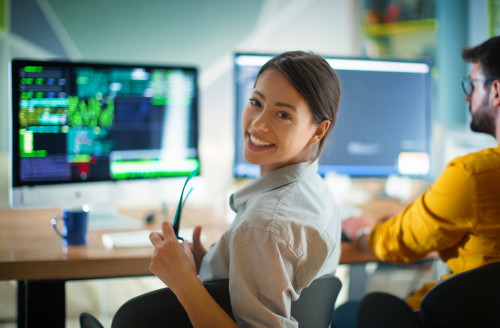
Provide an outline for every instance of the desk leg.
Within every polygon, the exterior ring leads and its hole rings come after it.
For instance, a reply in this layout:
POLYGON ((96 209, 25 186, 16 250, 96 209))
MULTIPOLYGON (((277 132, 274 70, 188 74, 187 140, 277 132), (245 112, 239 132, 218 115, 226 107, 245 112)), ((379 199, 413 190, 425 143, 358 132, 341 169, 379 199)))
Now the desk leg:
POLYGON ((17 302, 17 312, 18 328, 41 327, 65 327, 66 316, 65 295, 65 280, 56 280, 54 281, 18 281, 17 302))
POLYGON ((368 275, 366 273, 366 264, 352 264, 349 268, 349 285, 348 300, 358 300, 362 299, 366 292, 368 275))

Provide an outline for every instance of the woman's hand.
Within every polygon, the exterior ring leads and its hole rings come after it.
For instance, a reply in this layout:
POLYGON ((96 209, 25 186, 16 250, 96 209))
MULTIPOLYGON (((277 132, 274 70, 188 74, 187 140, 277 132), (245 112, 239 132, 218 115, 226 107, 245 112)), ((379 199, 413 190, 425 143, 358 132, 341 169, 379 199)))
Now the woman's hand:
POLYGON ((180 288, 189 284, 195 279, 198 279, 197 274, 195 260, 191 248, 186 241, 180 244, 174 233, 171 223, 167 222, 162 222, 162 233, 154 232, 150 233, 150 240, 155 249, 151 260, 150 267, 151 272, 155 275, 176 294, 180 288))
POLYGON ((162 222, 162 232, 151 232, 150 239, 155 249, 151 260, 150 271, 154 274, 172 290, 188 315, 193 327, 225 327, 236 328, 238 327, 232 319, 217 303, 211 296, 205 288, 203 284, 197 276, 195 258, 199 256, 200 262, 206 252, 200 241, 201 227, 196 227, 193 233, 193 243, 184 242, 180 245, 169 222, 162 222), (191 249, 195 250, 198 254, 194 256, 191 249))

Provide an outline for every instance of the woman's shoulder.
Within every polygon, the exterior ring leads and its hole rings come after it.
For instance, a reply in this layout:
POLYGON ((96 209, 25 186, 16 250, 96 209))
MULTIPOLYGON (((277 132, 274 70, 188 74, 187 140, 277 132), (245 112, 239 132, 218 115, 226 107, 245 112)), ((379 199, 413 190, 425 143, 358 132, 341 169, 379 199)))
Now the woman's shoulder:
POLYGON ((268 230, 279 234, 283 234, 287 235, 294 231, 307 228, 311 233, 315 230, 322 231, 334 221, 338 218, 339 209, 333 196, 327 188, 315 188, 309 184, 299 180, 293 183, 259 195, 249 201, 243 213, 238 213, 245 224, 251 227, 268 230))
POLYGON ((283 210, 299 212, 302 215, 309 213, 309 215, 316 216, 330 215, 330 211, 334 210, 337 206, 337 203, 330 189, 322 178, 318 176, 307 179, 297 180, 294 184, 288 186, 282 192, 280 200, 280 205, 283 210))

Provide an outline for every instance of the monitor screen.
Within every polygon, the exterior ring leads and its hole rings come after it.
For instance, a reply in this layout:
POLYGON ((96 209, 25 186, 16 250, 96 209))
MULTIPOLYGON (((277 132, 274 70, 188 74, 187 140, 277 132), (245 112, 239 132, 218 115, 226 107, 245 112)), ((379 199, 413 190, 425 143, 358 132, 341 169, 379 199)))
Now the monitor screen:
MULTIPOLYGON (((417 61, 398 61, 326 57, 327 61, 335 70, 340 80, 342 92, 336 124, 326 143, 319 160, 319 174, 324 176, 330 173, 362 177, 385 177, 393 175, 400 175, 414 177, 426 177, 430 171, 430 136, 431 72, 429 63, 417 61)), ((236 116, 234 176, 238 178, 245 177, 255 177, 259 175, 259 167, 246 162, 243 156, 243 134, 241 124, 242 114, 247 103, 260 67, 273 56, 268 55, 237 53, 234 58, 236 116)))
POLYGON ((155 178, 188 176, 193 170, 199 170, 198 135, 198 103, 197 68, 187 67, 99 63, 85 63, 58 61, 41 61, 14 59, 10 66, 11 99, 11 155, 12 159, 11 180, 11 205, 15 207, 53 205, 47 198, 38 199, 27 195, 38 188, 47 190, 70 185, 80 187, 90 183, 155 178))

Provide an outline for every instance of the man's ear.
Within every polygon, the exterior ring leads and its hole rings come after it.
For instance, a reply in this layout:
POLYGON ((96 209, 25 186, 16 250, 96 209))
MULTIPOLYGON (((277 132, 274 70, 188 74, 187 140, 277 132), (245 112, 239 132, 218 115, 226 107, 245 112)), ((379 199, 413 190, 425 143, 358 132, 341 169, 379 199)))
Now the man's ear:
POLYGON ((500 80, 494 80, 492 83, 491 89, 490 92, 490 99, 492 100, 492 104, 497 107, 500 107, 500 80))
POLYGON ((316 126, 316 129, 311 139, 310 140, 310 144, 314 144, 318 142, 324 137, 328 130, 330 126, 331 122, 328 120, 324 120, 316 126))

